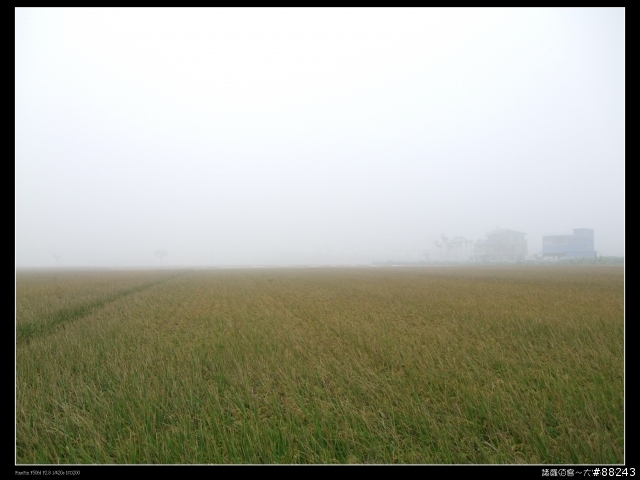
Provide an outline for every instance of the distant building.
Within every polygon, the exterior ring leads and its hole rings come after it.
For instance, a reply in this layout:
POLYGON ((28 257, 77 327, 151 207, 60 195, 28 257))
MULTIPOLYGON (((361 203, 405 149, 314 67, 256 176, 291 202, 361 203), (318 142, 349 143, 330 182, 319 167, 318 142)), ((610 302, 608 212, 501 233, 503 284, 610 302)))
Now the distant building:
POLYGON ((473 257, 476 261, 489 262, 508 262, 523 261, 527 253, 527 241, 525 238, 526 233, 505 229, 497 229, 487 233, 487 240, 477 240, 474 246, 474 253, 473 257))
POLYGON ((561 235, 543 236, 543 257, 550 257, 576 259, 583 258, 596 260, 596 252, 594 249, 594 229, 580 228, 578 229, 573 229, 573 235, 561 235))

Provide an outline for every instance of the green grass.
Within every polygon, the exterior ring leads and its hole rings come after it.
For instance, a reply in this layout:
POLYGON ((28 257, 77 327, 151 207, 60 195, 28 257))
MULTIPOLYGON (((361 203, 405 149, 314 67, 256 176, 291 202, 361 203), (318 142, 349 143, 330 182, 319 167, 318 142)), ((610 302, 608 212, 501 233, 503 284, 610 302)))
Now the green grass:
POLYGON ((522 267, 241 270, 72 273, 61 275, 18 272, 16 282, 16 450, 18 463, 418 463, 425 464, 477 463, 624 463, 624 280, 621 266, 522 267))

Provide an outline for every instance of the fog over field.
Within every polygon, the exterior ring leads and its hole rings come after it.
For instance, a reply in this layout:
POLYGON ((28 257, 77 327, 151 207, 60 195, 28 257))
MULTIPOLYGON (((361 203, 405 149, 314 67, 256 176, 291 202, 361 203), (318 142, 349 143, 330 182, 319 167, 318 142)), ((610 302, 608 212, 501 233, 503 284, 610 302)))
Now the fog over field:
POLYGON ((624 255, 625 193, 624 186, 625 8, 561 9, 69 9, 16 8, 15 266, 19 267, 143 267, 164 266, 359 264, 391 260, 414 261, 439 258, 434 241, 443 234, 477 240, 497 227, 526 232, 529 255, 542 251, 542 235, 571 234, 574 227, 595 229, 595 251, 606 256, 624 255))

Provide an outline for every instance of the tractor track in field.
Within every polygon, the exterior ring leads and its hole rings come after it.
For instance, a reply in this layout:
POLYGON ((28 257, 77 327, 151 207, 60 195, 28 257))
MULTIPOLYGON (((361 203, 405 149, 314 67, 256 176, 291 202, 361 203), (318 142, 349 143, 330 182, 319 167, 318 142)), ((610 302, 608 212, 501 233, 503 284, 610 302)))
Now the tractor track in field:
POLYGON ((135 287, 126 289, 93 301, 83 304, 63 308, 54 313, 48 320, 44 321, 31 322, 23 324, 16 325, 16 345, 26 345, 34 338, 49 334, 56 330, 60 325, 67 324, 82 318, 100 309, 113 302, 122 298, 151 288, 158 285, 188 274, 193 271, 187 271, 159 280, 135 287))

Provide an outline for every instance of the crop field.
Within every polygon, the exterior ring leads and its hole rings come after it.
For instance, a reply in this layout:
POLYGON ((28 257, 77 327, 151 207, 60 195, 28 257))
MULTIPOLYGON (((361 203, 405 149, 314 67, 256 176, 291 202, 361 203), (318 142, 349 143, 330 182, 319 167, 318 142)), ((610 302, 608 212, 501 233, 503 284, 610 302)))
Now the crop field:
POLYGON ((354 463, 469 464, 577 463, 618 464, 624 462, 624 272, 622 266, 481 266, 473 267, 99 271, 17 271, 16 276, 16 404, 15 408, 16 462, 20 464, 103 464, 354 463))

